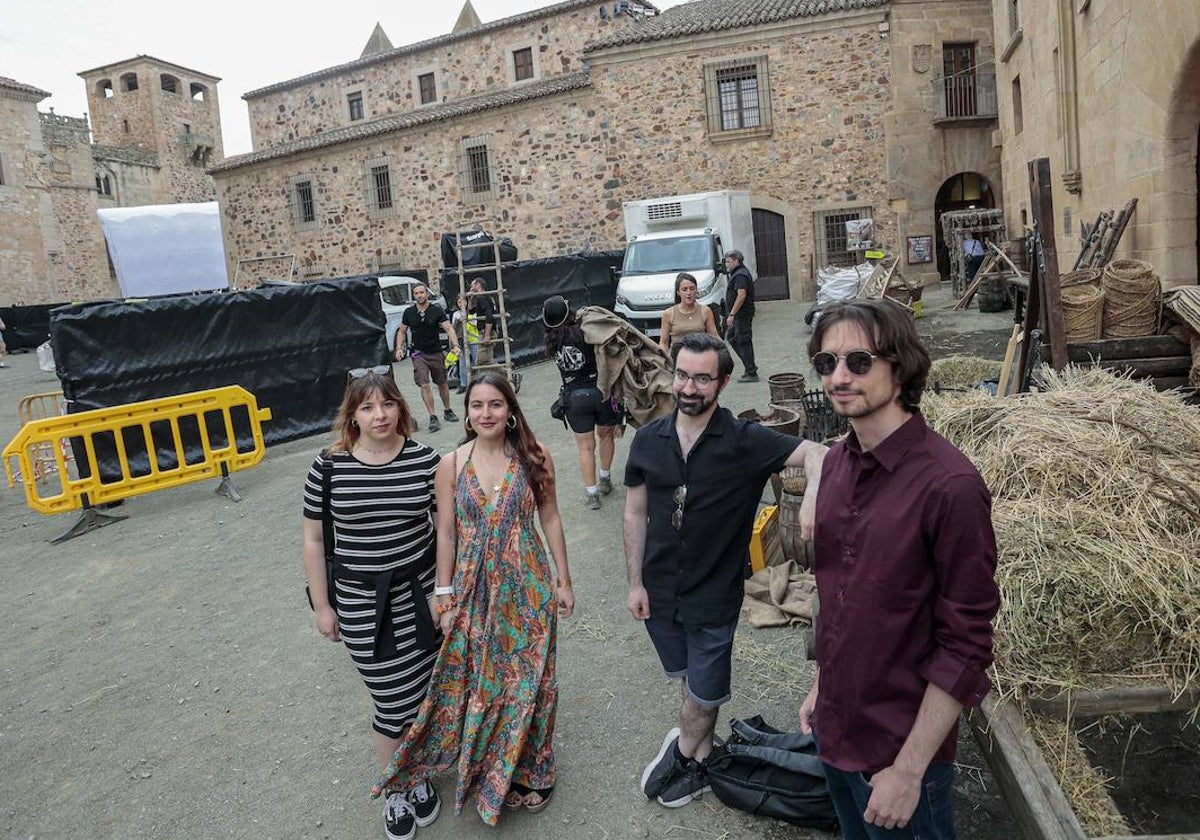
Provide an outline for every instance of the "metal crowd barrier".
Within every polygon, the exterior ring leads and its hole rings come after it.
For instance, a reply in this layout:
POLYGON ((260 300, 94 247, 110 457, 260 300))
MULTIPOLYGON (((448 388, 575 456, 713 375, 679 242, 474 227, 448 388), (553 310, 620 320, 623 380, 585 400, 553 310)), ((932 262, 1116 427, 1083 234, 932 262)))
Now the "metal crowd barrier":
POLYGON ((261 423, 272 418, 269 408, 259 409, 255 396, 237 385, 54 417, 31 417, 2 452, 10 488, 16 484, 11 463, 16 459, 29 507, 45 515, 83 509, 82 517, 71 529, 51 542, 56 543, 128 517, 97 512, 96 507, 153 491, 171 488, 220 475, 222 481, 216 491, 239 502, 241 498, 229 479, 230 472, 256 466, 266 454, 261 423), (58 479, 58 488, 39 488, 35 463, 48 452, 58 479), (97 439, 103 437, 102 448, 114 451, 120 474, 101 474, 97 457, 97 439), (68 472, 68 442, 73 439, 86 455, 86 469, 81 465, 75 478, 68 472), (240 421, 248 420, 251 449, 239 452, 233 413, 238 412, 240 421), (203 456, 188 462, 180 424, 199 441, 203 456), (215 442, 209 424, 223 432, 215 442), (131 468, 131 456, 137 459, 137 469, 131 468))
MULTIPOLYGON (((62 391, 48 391, 41 394, 31 394, 21 399, 17 406, 17 417, 23 426, 31 420, 40 420, 46 417, 58 417, 67 413, 62 391)), ((58 460, 54 456, 54 443, 45 442, 37 445, 33 452, 33 481, 41 481, 44 475, 58 471, 58 460)), ((70 461, 76 460, 69 447, 62 447, 63 460, 70 461)))

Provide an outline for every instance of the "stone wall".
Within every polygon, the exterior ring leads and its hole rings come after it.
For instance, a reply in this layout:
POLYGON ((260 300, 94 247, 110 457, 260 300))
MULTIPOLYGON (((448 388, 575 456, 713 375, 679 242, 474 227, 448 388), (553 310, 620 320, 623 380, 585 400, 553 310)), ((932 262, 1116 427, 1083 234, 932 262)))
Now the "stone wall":
POLYGON ((298 276, 333 276, 371 271, 381 263, 439 269, 438 235, 471 217, 517 242, 522 258, 546 257, 587 247, 604 248, 623 245, 622 201, 714 189, 749 189, 754 205, 784 215, 792 296, 811 296, 815 211, 845 208, 869 208, 877 222, 877 237, 892 247, 897 240, 896 218, 889 204, 885 128, 891 70, 883 15, 858 13, 806 21, 736 37, 727 33, 588 53, 593 88, 377 138, 229 169, 216 173, 231 278, 242 260, 279 257, 262 263, 242 262, 239 286, 285 271, 292 253, 299 259, 298 276), (767 58, 774 128, 766 134, 709 137, 704 76, 705 62, 742 56, 767 58), (495 199, 483 204, 464 203, 459 170, 459 139, 487 133, 499 188, 495 199), (370 219, 362 179, 363 160, 387 155, 403 206, 390 218, 370 219), (290 180, 310 176, 315 186, 319 227, 301 230, 291 219, 290 180))
MULTIPOLYGON (((998 125, 995 117, 936 121, 944 89, 938 82, 943 76, 943 45, 950 43, 971 43, 976 45, 976 60, 984 81, 993 71, 994 57, 991 0, 893 0, 889 19, 893 108, 887 116, 889 197, 898 219, 897 253, 906 254, 900 268, 906 280, 926 283, 938 281, 937 262, 908 264, 906 245, 909 236, 929 236, 938 241, 936 200, 943 183, 961 173, 983 174, 993 189, 994 207, 1004 206, 999 147, 992 141, 998 125)), ((987 83, 981 83, 980 92, 988 91, 987 83)), ((977 105, 990 104, 977 100, 977 105)))
POLYGON ((287 277, 293 255, 296 260, 296 279, 365 273, 384 265, 427 267, 434 273, 440 268, 439 237, 462 221, 480 221, 490 230, 513 237, 523 258, 543 257, 580 250, 589 244, 598 249, 617 244, 621 230, 597 208, 605 206, 601 193, 610 173, 592 91, 584 90, 489 114, 476 115, 456 121, 452 129, 436 124, 366 142, 340 145, 318 153, 265 162, 217 174, 229 275, 243 289, 265 278, 287 277), (459 137, 490 134, 489 152, 496 197, 483 203, 466 199, 459 170, 459 137), (382 216, 369 210, 363 170, 364 161, 387 158, 396 200, 393 212, 382 216), (299 176, 312 179, 318 224, 305 230, 292 220, 291 180, 299 176))
POLYGON ((53 214, 43 161, 45 154, 38 117, 36 100, 32 97, 13 98, 0 91, 0 167, 3 173, 3 182, 0 186, 0 305, 26 305, 55 299, 56 291, 46 283, 46 234, 53 231, 53 214))
POLYGON ((1050 159, 1060 267, 1069 270, 1080 250, 1079 222, 1093 222, 1101 209, 1119 210, 1130 197, 1140 200, 1135 218, 1122 241, 1117 255, 1153 262, 1165 285, 1197 282, 1197 153, 1200 130, 1200 4, 1192 0, 1162 0, 1146 15, 1134 3, 1092 2, 1081 12, 1079 0, 1052 0, 1020 3, 1016 28, 1010 21, 1007 1, 993 0, 998 63, 1004 180, 1010 228, 1030 216, 1027 163, 1042 156, 1050 159), (1013 80, 1019 80, 1021 95, 1021 131, 1016 127, 1013 80))
POLYGON ((401 51, 369 61, 354 62, 338 75, 298 82, 283 89, 247 97, 253 146, 257 150, 351 124, 346 95, 353 92, 362 92, 365 121, 421 108, 417 77, 428 72, 434 72, 438 103, 512 87, 512 51, 526 47, 533 48, 535 79, 581 70, 584 42, 609 35, 618 27, 637 25, 626 15, 617 20, 601 19, 593 5, 502 27, 473 36, 445 37, 427 49, 401 51))

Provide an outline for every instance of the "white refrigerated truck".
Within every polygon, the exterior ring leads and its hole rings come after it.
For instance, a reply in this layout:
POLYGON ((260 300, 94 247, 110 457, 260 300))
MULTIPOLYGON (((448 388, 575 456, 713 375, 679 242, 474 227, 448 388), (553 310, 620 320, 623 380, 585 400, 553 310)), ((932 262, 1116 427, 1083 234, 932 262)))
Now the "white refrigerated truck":
POLYGON ((698 286, 698 303, 712 307, 719 326, 723 328, 727 280, 722 260, 726 250, 739 250, 744 254, 746 265, 757 278, 757 270, 750 197, 747 191, 722 190, 626 202, 623 206, 627 248, 616 291, 616 311, 647 335, 658 336, 663 312, 674 303, 675 276, 685 271, 695 276, 698 286))

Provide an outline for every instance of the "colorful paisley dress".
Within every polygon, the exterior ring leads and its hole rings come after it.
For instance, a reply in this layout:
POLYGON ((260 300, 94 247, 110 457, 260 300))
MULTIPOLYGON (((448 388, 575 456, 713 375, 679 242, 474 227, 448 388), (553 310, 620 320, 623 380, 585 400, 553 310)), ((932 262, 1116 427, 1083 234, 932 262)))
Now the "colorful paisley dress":
POLYGON ((536 507, 533 492, 515 456, 510 462, 496 502, 489 501, 469 457, 455 480, 457 545, 454 585, 459 605, 451 631, 441 646, 428 693, 416 719, 372 793, 376 797, 388 785, 402 790, 455 766, 458 773, 454 810, 459 814, 473 789, 477 812, 488 825, 496 825, 505 796, 513 782, 538 790, 555 785, 556 770, 552 744, 558 690, 555 679, 556 618, 554 606, 554 580, 548 555, 534 526, 536 507))

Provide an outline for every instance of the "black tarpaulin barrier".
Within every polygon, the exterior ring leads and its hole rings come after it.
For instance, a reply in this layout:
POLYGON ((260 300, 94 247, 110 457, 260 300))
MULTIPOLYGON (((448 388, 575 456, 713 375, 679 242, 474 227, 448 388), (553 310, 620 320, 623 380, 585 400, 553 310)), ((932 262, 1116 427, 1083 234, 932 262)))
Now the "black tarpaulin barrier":
POLYGON ((49 336, 50 313, 53 309, 66 305, 65 303, 12 307, 0 307, 0 320, 6 325, 3 334, 5 343, 9 351, 28 349, 35 349, 47 340, 49 336))
MULTIPOLYGON (((302 286, 277 286, 213 294, 167 296, 134 302, 106 301, 61 307, 52 313, 49 332, 69 414, 230 385, 241 385, 272 411, 272 419, 264 425, 264 438, 268 446, 318 433, 328 433, 350 369, 389 363, 377 279, 368 278, 316 281, 302 286)), ((148 473, 149 460, 140 430, 123 433, 133 475, 148 473)), ((114 440, 96 439, 100 475, 107 480, 120 478, 114 440)), ((151 429, 157 456, 164 466, 176 463, 168 425, 151 429)), ((203 459, 198 425, 180 423, 187 463, 203 459)), ((239 452, 251 449, 249 417, 234 411, 234 430, 239 452)), ((213 447, 226 439, 224 427, 210 414, 205 420, 213 447)), ((82 471, 88 462, 80 441, 75 441, 75 455, 82 471)))
MULTIPOLYGON (((441 235, 440 248, 443 265, 449 269, 455 269, 459 266, 458 250, 462 250, 462 265, 466 267, 493 264, 497 261, 496 256, 497 249, 492 245, 496 241, 492 235, 482 230, 454 232, 441 235)), ((518 254, 516 246, 509 237, 502 237, 499 241, 499 262, 504 263, 517 261, 518 254)))
MULTIPOLYGON (((615 303, 615 283, 613 271, 621 266, 624 250, 613 250, 507 263, 501 268, 505 293, 505 305, 509 316, 508 327, 513 365, 531 364, 545 359, 544 342, 544 327, 541 320, 542 302, 549 297, 562 294, 574 309, 592 305, 613 309, 615 303)), ((451 308, 459 291, 459 272, 454 269, 443 269, 441 275, 441 291, 451 308)), ((463 271, 467 285, 477 276, 489 291, 496 288, 495 268, 482 268, 463 271)), ((501 357, 497 348, 496 359, 501 357)))

